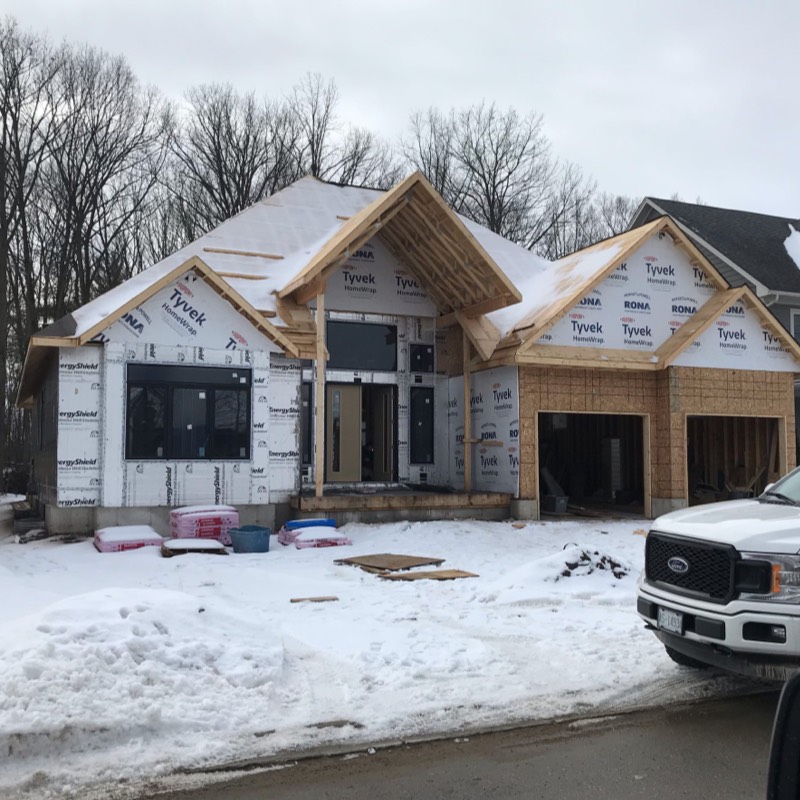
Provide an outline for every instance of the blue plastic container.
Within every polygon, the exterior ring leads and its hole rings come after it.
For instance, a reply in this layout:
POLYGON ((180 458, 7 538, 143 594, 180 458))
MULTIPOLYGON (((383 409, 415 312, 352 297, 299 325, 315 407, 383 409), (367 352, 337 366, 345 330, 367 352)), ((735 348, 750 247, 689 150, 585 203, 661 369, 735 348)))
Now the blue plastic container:
POLYGON ((229 532, 233 549, 235 553, 257 553, 268 552, 269 548, 271 528, 255 525, 245 525, 239 527, 231 528, 229 532))
POLYGON ((309 519, 299 519, 287 521, 284 526, 288 530, 294 530, 299 528, 312 527, 336 527, 336 523, 334 519, 330 518, 313 518, 309 519))

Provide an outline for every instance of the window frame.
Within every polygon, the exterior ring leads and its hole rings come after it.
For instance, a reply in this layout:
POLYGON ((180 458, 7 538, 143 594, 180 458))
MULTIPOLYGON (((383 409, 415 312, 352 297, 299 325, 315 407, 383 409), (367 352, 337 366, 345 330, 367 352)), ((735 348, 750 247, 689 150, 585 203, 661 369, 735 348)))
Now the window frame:
POLYGON ((124 422, 125 436, 124 461, 250 461, 252 456, 252 368, 217 367, 130 363, 126 375, 124 422), (132 437, 137 433, 132 428, 132 418, 129 412, 132 393, 134 389, 160 390, 164 393, 163 430, 160 437, 162 454, 136 455, 132 453, 132 437), (173 421, 175 414, 175 393, 182 390, 193 390, 206 393, 204 413, 208 444, 203 455, 188 455, 177 449, 174 443, 173 421), (221 455, 219 451, 221 434, 226 430, 217 428, 217 391, 233 391, 244 395, 246 402, 244 426, 244 455, 221 455))
POLYGON ((409 391, 409 463, 413 465, 424 465, 429 466, 435 464, 435 391, 433 386, 410 386, 409 391), (429 445, 430 459, 423 460, 414 457, 419 455, 416 444, 417 439, 414 435, 415 413, 416 406, 414 400, 414 394, 424 395, 430 398, 429 431, 429 442, 425 443, 429 445))
MULTIPOLYGON (((326 370, 339 370, 359 372, 372 372, 395 373, 399 372, 399 332, 398 325, 393 323, 373 322, 365 322, 342 319, 327 319, 326 324, 326 343, 329 353, 329 358, 326 366, 326 370), (351 350, 346 350, 346 357, 343 362, 337 359, 344 354, 338 348, 340 336, 336 334, 336 329, 343 330, 348 328, 351 332, 361 334, 357 337, 363 341, 369 333, 380 334, 382 328, 384 333, 391 331, 394 338, 393 347, 393 361, 391 367, 384 364, 377 366, 365 365, 363 353, 355 353, 351 350)), ((387 346, 386 352, 390 351, 387 346)))

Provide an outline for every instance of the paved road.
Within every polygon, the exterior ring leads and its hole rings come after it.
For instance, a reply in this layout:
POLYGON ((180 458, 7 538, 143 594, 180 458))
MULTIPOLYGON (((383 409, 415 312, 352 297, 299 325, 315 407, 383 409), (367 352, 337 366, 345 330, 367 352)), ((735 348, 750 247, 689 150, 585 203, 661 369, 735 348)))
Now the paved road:
POLYGON ((354 800, 434 800, 456 798, 591 800, 595 798, 666 800, 675 798, 741 800, 764 798, 772 720, 779 695, 772 693, 707 702, 675 709, 643 712, 601 720, 539 727, 472 737, 466 739, 400 747, 371 754, 300 761, 283 769, 255 773, 205 789, 157 796, 161 800, 320 800, 331 798, 354 800))

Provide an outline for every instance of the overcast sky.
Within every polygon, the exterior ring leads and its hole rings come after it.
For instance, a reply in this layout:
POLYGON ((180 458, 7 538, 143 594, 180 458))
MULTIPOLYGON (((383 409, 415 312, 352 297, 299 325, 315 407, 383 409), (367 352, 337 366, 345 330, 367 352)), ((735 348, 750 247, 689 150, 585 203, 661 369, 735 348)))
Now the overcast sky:
POLYGON ((787 216, 800 216, 800 83, 800 3, 795 0, 673 0, 668 4, 631 0, 482 0, 406 0, 388 3, 381 0, 294 0, 4 0, 1 7, 24 27, 49 34, 56 41, 86 42, 126 57, 140 78, 179 100, 188 87, 205 82, 228 82, 240 89, 276 97, 289 91, 305 72, 319 72, 337 82, 342 118, 395 140, 406 128, 410 112, 433 105, 445 109, 487 101, 543 114, 545 130, 558 157, 578 164, 606 192, 667 197, 677 192, 683 200, 787 216))

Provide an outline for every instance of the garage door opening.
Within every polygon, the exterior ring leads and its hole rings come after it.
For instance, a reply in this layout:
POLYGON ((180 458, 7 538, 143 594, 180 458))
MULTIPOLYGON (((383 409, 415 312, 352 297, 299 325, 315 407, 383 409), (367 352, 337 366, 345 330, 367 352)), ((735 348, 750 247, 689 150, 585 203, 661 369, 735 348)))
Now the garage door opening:
POLYGON ((780 474, 779 433, 779 420, 772 418, 687 416, 687 472, 689 503, 693 505, 721 500, 756 496, 780 474))
POLYGON ((607 512, 612 509, 638 514, 644 513, 646 497, 644 443, 645 417, 632 415, 554 413, 539 413, 538 418, 541 508, 543 512, 562 511, 567 503, 570 511, 598 509, 607 512))

